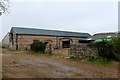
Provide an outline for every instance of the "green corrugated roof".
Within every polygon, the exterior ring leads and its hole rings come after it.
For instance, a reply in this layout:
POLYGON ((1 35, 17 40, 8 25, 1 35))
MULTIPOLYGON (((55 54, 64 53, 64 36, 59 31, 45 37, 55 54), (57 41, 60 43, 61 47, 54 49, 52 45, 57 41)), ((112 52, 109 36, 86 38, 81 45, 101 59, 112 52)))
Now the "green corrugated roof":
POLYGON ((40 35, 53 36, 62 36, 75 37, 88 37, 92 36, 88 33, 84 33, 74 32, 65 31, 51 30, 40 29, 28 28, 14 27, 13 26, 11 30, 15 31, 16 34, 25 34, 36 35, 40 35))
MULTIPOLYGON (((100 38, 101 39, 97 39, 93 42, 102 42, 104 40, 100 38)), ((109 41, 112 39, 103 39, 109 41)))

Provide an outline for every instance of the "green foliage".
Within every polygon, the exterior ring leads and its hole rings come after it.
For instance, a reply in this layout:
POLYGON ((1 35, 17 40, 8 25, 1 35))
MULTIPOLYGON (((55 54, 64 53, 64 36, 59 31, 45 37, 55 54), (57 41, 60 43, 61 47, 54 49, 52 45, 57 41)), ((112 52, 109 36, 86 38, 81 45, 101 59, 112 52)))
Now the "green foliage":
POLYGON ((37 51, 39 52, 33 51, 29 51, 30 54, 38 55, 39 54, 48 54, 45 52, 37 51))
POLYGON ((112 65, 111 64, 109 60, 105 58, 101 58, 97 59, 91 56, 89 57, 87 57, 87 61, 90 63, 97 65, 101 65, 106 66, 112 65))
POLYGON ((87 61, 90 62, 92 62, 96 59, 92 56, 88 56, 90 57, 87 57, 87 61))
POLYGON ((113 45, 112 45, 107 42, 97 42, 99 43, 95 43, 94 46, 97 47, 98 52, 99 56, 100 57, 110 59, 115 59, 115 56, 112 52, 113 45))
POLYGON ((35 42, 31 44, 30 49, 31 51, 38 52, 45 53, 46 45, 46 43, 40 42, 35 42))
POLYGON ((114 46, 112 48, 112 53, 114 54, 118 61, 119 60, 120 62, 120 37, 113 37, 111 41, 108 43, 114 46))
POLYGON ((95 48, 98 50, 98 54, 99 56, 100 57, 96 58, 93 56, 82 57, 82 56, 75 57, 71 57, 70 59, 78 61, 79 61, 83 60, 81 59, 86 60, 90 63, 97 65, 108 66, 112 65, 111 61, 112 63, 112 60, 120 61, 120 37, 113 37, 113 38, 109 40, 106 38, 102 38, 102 41, 93 43, 94 44, 89 44, 89 47, 96 49, 95 48))
POLYGON ((15 49, 4 47, 4 49, 6 49, 10 51, 15 51, 15 49))
POLYGON ((82 60, 82 57, 78 56, 79 57, 70 57, 71 60, 79 61, 82 60))
POLYGON ((88 62, 95 65, 108 66, 112 65, 110 61, 108 59, 104 58, 96 58, 92 56, 86 57, 87 58, 83 58, 79 56, 77 57, 70 57, 71 60, 78 61, 85 60, 86 61, 87 59, 87 63, 88 62))
POLYGON ((7 49, 10 51, 15 51, 15 49, 9 48, 7 49))
POLYGON ((115 37, 110 40, 112 41, 107 41, 107 39, 102 39, 102 42, 97 42, 92 45, 92 46, 96 47, 98 51, 99 57, 109 59, 120 60, 120 37, 115 37))

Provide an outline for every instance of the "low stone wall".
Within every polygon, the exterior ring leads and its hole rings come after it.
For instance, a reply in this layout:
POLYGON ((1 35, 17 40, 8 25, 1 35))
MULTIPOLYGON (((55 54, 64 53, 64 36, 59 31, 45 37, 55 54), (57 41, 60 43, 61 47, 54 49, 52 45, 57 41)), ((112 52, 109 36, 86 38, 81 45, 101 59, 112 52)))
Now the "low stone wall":
POLYGON ((94 56, 92 57, 98 58, 98 54, 97 49, 93 48, 92 49, 89 45, 88 47, 88 44, 72 44, 70 47, 68 54, 70 57, 74 56, 74 57, 78 56, 85 57, 94 56))

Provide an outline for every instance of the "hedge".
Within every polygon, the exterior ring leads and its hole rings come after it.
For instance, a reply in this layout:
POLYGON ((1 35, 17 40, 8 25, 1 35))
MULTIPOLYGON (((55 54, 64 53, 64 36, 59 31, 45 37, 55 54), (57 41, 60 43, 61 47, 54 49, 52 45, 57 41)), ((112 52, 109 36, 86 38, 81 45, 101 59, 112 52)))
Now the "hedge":
POLYGON ((120 62, 120 37, 114 37, 110 40, 112 41, 108 41, 104 39, 103 38, 102 42, 97 42, 92 45, 93 46, 97 48, 99 56, 100 57, 108 59, 118 60, 117 61, 119 60, 120 62))

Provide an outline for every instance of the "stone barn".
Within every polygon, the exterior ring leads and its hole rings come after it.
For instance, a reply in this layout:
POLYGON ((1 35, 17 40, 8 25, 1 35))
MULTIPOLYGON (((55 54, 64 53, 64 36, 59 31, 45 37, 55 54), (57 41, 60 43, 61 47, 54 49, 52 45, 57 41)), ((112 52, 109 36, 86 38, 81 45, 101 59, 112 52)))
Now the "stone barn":
POLYGON ((9 47, 17 50, 25 50, 30 49, 30 45, 34 42, 36 42, 43 41, 41 42, 51 43, 52 45, 52 47, 53 49, 58 48, 69 48, 70 46, 70 44, 78 44, 79 42, 79 40, 84 39, 85 39, 91 36, 89 33, 85 33, 73 32, 65 31, 51 30, 39 29, 29 28, 13 27, 12 27, 9 34, 9 47))

